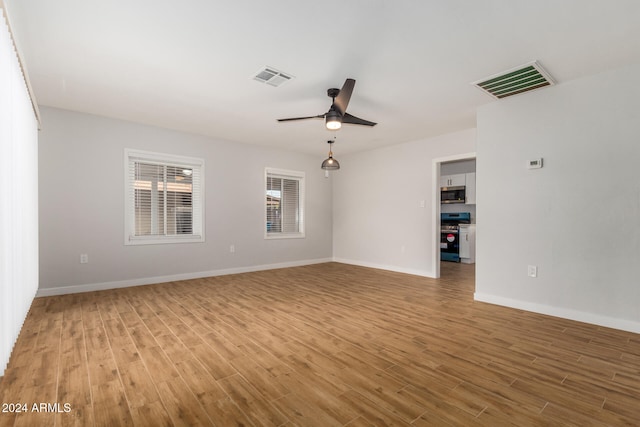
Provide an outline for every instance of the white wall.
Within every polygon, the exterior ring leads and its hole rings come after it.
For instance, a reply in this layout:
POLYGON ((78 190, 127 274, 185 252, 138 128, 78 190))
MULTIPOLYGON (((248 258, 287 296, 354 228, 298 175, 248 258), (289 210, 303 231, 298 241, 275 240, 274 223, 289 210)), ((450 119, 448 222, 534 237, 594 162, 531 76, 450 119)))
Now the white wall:
POLYGON ((448 175, 468 173, 476 172, 476 159, 470 160, 463 160, 444 163, 441 166, 441 175, 448 175))
POLYGON ((40 295, 73 292, 267 268, 330 260, 332 251, 331 180, 326 180, 319 166, 323 158, 257 146, 221 141, 205 137, 51 108, 42 108, 42 127, 40 137, 40 295), (204 158, 206 163, 206 209, 205 214, 206 242, 158 245, 124 246, 124 148, 130 148, 204 158), (306 238, 264 240, 264 170, 266 166, 306 172, 306 238), (89 264, 79 264, 80 253, 89 254, 89 264), (230 253, 229 246, 235 244, 235 253, 230 253))
POLYGON ((334 174, 333 254, 337 261, 433 277, 437 271, 434 261, 435 241, 439 241, 439 234, 433 234, 434 189, 438 184, 433 181, 434 159, 475 152, 475 128, 446 135, 358 153, 346 156, 339 156, 339 144, 334 145, 334 151, 341 164, 341 169, 334 174), (425 201, 425 206, 421 208, 421 201, 425 201))
POLYGON ((640 282, 638 266, 640 254, 640 86, 637 82, 640 64, 532 92, 486 105, 478 111, 477 171, 478 220, 476 299, 623 329, 640 332, 640 282), (538 157, 544 158, 544 168, 537 170, 526 170, 526 161, 538 157), (538 265, 538 278, 527 278, 527 265, 538 265))

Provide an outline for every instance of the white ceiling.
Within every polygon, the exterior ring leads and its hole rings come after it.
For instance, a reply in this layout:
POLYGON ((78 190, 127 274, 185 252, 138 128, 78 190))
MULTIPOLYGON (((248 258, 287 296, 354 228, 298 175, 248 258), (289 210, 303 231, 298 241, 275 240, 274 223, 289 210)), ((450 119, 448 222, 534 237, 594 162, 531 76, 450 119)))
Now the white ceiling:
POLYGON ((122 119, 236 141, 280 147, 324 156, 334 133, 326 130, 321 120, 278 123, 275 119, 324 114, 332 103, 325 90, 342 85, 347 76, 358 80, 347 112, 379 124, 374 128, 346 125, 336 133, 335 155, 433 136, 475 126, 476 107, 494 100, 469 83, 537 59, 558 83, 640 61, 640 0, 324 0, 320 1, 278 0, 265 1, 163 0, 4 0, 39 104, 122 119), (252 80, 253 75, 266 64, 296 77, 278 89, 252 80))

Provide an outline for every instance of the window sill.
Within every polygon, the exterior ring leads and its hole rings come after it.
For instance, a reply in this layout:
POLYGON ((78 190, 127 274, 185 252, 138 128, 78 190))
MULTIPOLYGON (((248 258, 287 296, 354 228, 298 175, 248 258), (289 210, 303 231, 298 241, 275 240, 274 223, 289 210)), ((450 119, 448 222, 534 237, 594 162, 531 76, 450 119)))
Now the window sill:
POLYGON ((265 234, 264 239, 266 240, 270 240, 275 239, 273 240, 282 239, 296 239, 305 238, 305 234, 303 233, 267 233, 269 234, 265 234))
POLYGON ((128 236, 125 240, 125 245, 146 245, 159 244, 194 243, 201 243, 205 241, 204 236, 188 235, 190 236, 128 236))

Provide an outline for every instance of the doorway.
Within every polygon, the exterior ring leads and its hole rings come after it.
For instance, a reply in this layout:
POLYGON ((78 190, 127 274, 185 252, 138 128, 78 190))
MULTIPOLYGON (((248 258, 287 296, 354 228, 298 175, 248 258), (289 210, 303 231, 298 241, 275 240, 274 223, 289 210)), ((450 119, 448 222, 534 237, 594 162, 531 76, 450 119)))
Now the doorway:
POLYGON ((470 212, 472 217, 472 223, 476 223, 475 213, 477 204, 441 205, 440 195, 441 181, 442 176, 471 173, 476 173, 475 167, 476 155, 474 152, 433 159, 433 177, 432 200, 433 212, 432 227, 434 239, 433 262, 435 277, 440 279, 441 273, 441 253, 440 249, 441 245, 440 238, 441 222, 440 220, 442 212, 456 212, 462 209, 466 212, 470 212))

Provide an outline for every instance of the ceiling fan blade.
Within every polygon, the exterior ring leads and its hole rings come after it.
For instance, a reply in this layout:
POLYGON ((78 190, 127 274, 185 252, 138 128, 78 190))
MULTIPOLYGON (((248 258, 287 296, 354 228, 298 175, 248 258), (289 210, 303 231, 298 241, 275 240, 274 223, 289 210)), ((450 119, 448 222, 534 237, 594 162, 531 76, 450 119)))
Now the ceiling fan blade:
POLYGON ((320 115, 304 117, 290 118, 280 119, 276 120, 279 122, 290 121, 301 120, 319 118, 323 118, 326 116, 323 114, 321 115, 320 115))
POLYGON ((347 78, 344 83, 337 96, 333 104, 337 110, 341 115, 344 115, 346 111, 349 102, 356 82, 354 79, 347 78))
POLYGON ((352 115, 348 113, 345 113, 342 118, 342 123, 345 124, 354 124, 358 125, 375 126, 377 123, 365 120, 352 115))

